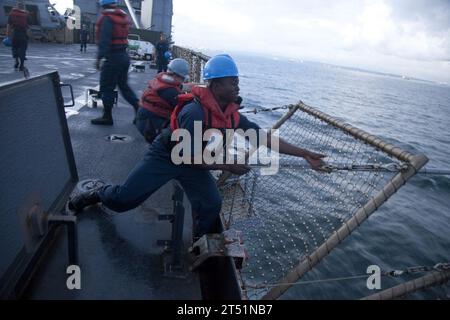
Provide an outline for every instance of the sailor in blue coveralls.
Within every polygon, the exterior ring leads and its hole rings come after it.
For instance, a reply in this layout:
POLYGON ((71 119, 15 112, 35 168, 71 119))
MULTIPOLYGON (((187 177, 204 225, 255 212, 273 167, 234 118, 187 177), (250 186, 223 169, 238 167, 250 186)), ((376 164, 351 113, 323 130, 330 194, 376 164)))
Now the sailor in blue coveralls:
MULTIPOLYGON (((219 55, 210 59, 204 67, 204 78, 207 82, 207 87, 193 87, 191 95, 180 95, 178 104, 172 115, 170 128, 165 129, 155 140, 142 161, 133 169, 124 183, 120 185, 110 185, 78 195, 69 201, 68 208, 76 212, 81 212, 85 207, 99 203, 116 212, 122 212, 130 210, 138 206, 172 178, 179 181, 191 202, 194 218, 194 236, 199 237, 207 233, 214 233, 219 232, 220 220, 219 216, 222 202, 216 183, 209 171, 214 170, 225 170, 237 175, 244 175, 250 170, 250 166, 239 164, 215 164, 211 165, 203 164, 183 164, 177 165, 172 162, 171 151, 175 142, 171 142, 172 132, 177 129, 186 129, 194 139, 194 122, 202 122, 203 131, 209 128, 222 129, 226 128, 253 129, 260 129, 258 125, 250 121, 238 112, 239 105, 235 103, 238 97, 239 89, 238 69, 233 59, 227 55, 219 55)), ((323 155, 296 147, 280 139, 279 144, 279 152, 286 154, 302 157, 310 164, 313 169, 319 169, 325 164, 322 160, 323 155)), ((271 144, 271 136, 267 134, 269 148, 271 144)), ((192 152, 191 158, 195 156, 192 152)))
POLYGON ((149 83, 147 88, 142 95, 140 102, 141 106, 138 111, 136 119, 136 126, 148 143, 152 143, 162 130, 169 125, 172 112, 178 104, 178 96, 182 93, 183 83, 189 75, 189 66, 188 61, 178 58, 171 61, 168 67, 168 71, 160 73, 153 79, 149 83))
POLYGON ((24 71, 25 67, 26 53, 28 45, 28 37, 27 32, 29 28, 30 21, 30 17, 29 12, 25 10, 25 5, 23 1, 17 1, 17 7, 12 8, 8 18, 6 33, 7 37, 12 40, 12 51, 13 57, 15 61, 14 69, 24 71))
POLYGON ((96 40, 98 43, 98 50, 96 68, 101 71, 100 80, 100 92, 104 109, 102 117, 92 120, 91 123, 97 125, 113 125, 112 110, 115 98, 114 91, 117 86, 127 102, 132 105, 136 113, 139 107, 139 100, 128 84, 128 72, 130 64, 130 60, 127 52, 128 44, 128 37, 130 22, 126 13, 117 7, 117 0, 100 0, 102 11, 96 25, 96 40), (105 60, 101 67, 101 59, 105 60))

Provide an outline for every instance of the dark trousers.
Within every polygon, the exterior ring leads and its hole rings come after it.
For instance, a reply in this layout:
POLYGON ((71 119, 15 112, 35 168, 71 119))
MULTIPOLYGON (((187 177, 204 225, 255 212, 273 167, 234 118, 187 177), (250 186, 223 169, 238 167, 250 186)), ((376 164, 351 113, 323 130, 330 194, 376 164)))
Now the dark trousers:
POLYGON ((121 93, 127 102, 133 106, 137 106, 138 99, 133 91, 128 84, 128 73, 130 62, 128 55, 125 53, 120 53, 118 54, 111 54, 105 61, 102 67, 100 78, 100 91, 104 107, 107 108, 112 108, 114 101, 114 91, 117 85, 121 93))
POLYGON ((163 129, 169 125, 171 119, 166 119, 157 115, 150 111, 146 109, 141 107, 138 111, 136 119, 136 126, 138 130, 146 140, 150 145, 161 131, 163 129))
POLYGON ((80 51, 83 51, 83 48, 86 53, 87 46, 87 42, 83 42, 82 40, 81 44, 80 51))
POLYGON ((99 194, 103 204, 110 209, 119 212, 127 211, 137 207, 161 187, 169 181, 175 179, 180 182, 190 201, 195 218, 194 223, 194 228, 195 236, 199 237, 207 233, 218 232, 217 227, 220 223, 220 219, 219 215, 221 210, 222 200, 214 180, 209 171, 190 167, 183 165, 174 165, 170 160, 169 155, 169 151, 160 151, 165 148, 162 144, 161 138, 157 138, 155 142, 151 145, 149 151, 144 158, 132 171, 124 183, 120 185, 110 186, 105 186, 99 194))
POLYGON ((158 58, 157 61, 157 67, 158 71, 157 71, 158 73, 163 72, 167 72, 168 61, 166 59, 162 59, 158 58))
POLYGON ((18 37, 14 37, 13 39, 12 50, 12 54, 16 61, 20 60, 20 64, 23 65, 26 57, 26 52, 28 45, 28 40, 25 38, 18 37))

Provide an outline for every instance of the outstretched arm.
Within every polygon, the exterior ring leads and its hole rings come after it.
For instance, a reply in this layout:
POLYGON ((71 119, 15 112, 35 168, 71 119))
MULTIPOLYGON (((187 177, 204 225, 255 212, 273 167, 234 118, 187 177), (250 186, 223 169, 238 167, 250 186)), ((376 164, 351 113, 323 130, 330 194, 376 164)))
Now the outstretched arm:
MULTIPOLYGON (((318 170, 322 169, 325 163, 322 159, 327 156, 322 154, 317 153, 304 149, 300 148, 289 143, 281 138, 276 138, 279 140, 278 151, 280 153, 293 156, 300 157, 304 158, 310 165, 313 169, 318 170)), ((272 145, 272 136, 269 131, 267 134, 267 145, 270 149, 272 145)))
MULTIPOLYGON (((277 152, 288 155, 304 158, 310 165, 314 170, 323 170, 323 166, 325 166, 325 162, 322 159, 326 157, 325 155, 313 152, 306 149, 300 148, 289 143, 282 138, 276 137, 278 141, 277 152)), ((266 132, 267 136, 267 147, 272 149, 272 145, 273 145, 272 141, 273 137, 270 132, 266 132)), ((258 128, 259 131, 263 129, 258 128)), ((245 121, 249 121, 246 118, 245 121)), ((258 142, 258 148, 260 145, 258 142)))
MULTIPOLYGON (((281 138, 277 137, 278 143, 278 148, 277 152, 288 155, 304 158, 310 165, 313 169, 317 170, 321 170, 325 164, 322 159, 327 156, 320 154, 304 149, 300 148, 289 143, 281 138)), ((246 117, 241 114, 239 128, 245 130, 251 129, 258 130, 262 130, 256 123, 249 121, 246 117)), ((272 148, 272 136, 270 132, 265 132, 267 136, 267 147, 272 148)))

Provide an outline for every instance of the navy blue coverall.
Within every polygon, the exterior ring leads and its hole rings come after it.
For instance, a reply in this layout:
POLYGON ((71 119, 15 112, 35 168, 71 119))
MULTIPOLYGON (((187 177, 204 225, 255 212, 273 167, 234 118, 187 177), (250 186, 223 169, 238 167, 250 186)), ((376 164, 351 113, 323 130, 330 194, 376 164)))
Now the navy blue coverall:
POLYGON ((83 29, 80 32, 80 52, 84 50, 85 53, 87 48, 87 43, 89 35, 89 32, 87 30, 83 29))
MULTIPOLYGON (((28 40, 27 29, 16 26, 15 27, 12 23, 11 15, 8 18, 8 24, 13 26, 12 41, 12 53, 13 57, 16 61, 16 67, 19 63, 22 68, 26 59, 26 53, 28 46, 28 40)), ((27 19, 29 24, 31 20, 28 15, 27 19)))
MULTIPOLYGON (((201 169, 186 165, 174 165, 171 160, 171 150, 164 141, 164 133, 158 136, 150 146, 148 152, 132 171, 122 185, 106 186, 98 193, 104 206, 117 212, 124 212, 137 207, 161 187, 169 181, 175 179, 179 181, 184 189, 191 203, 193 212, 196 218, 194 222, 194 236, 199 237, 207 233, 216 232, 214 229, 218 222, 222 201, 214 179, 208 170, 201 169)), ((178 115, 179 128, 187 129, 191 134, 194 138, 194 121, 204 121, 204 109, 196 102, 192 102, 184 107, 178 115)), ((248 120, 245 116, 241 115, 238 128, 245 130, 250 129, 259 129, 258 125, 248 120)))
MULTIPOLYGON (((144 137, 148 143, 152 143, 161 130, 168 126, 170 120, 163 117, 159 116, 152 112, 142 107, 140 107, 137 114, 136 122, 136 126, 139 131, 144 137)), ((158 95, 168 103, 171 107, 175 108, 178 102, 178 98, 179 92, 174 88, 168 88, 158 91, 158 95)))
POLYGON ((167 71, 167 67, 169 62, 165 55, 166 52, 169 51, 169 44, 166 39, 163 41, 159 41, 156 46, 156 55, 157 53, 156 61, 157 65, 158 73, 167 71))
POLYGON ((139 101, 135 94, 128 84, 128 72, 130 64, 130 60, 126 50, 128 45, 111 45, 113 30, 113 22, 109 17, 105 17, 102 24, 100 32, 99 46, 97 59, 99 60, 105 58, 101 71, 100 80, 100 89, 102 101, 105 108, 112 108, 114 101, 114 91, 117 85, 121 93, 127 102, 133 106, 137 111, 139 101))

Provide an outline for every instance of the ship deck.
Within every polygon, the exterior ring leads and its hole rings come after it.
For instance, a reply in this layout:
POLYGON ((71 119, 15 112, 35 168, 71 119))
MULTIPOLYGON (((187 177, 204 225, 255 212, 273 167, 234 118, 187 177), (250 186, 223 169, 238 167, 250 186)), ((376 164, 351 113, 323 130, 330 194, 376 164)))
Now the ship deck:
MULTIPOLYGON (((139 207, 126 213, 115 214, 100 207, 91 207, 78 216, 78 243, 81 274, 81 290, 68 290, 66 284, 67 246, 65 233, 62 229, 45 258, 41 260, 38 268, 24 295, 29 299, 202 299, 199 275, 187 271, 189 264, 186 248, 191 244, 192 225, 189 203, 184 199, 185 210, 184 245, 186 272, 182 272, 183 278, 164 277, 164 249, 156 244, 157 240, 171 239, 171 224, 166 221, 158 221, 158 214, 171 214, 174 183, 170 182, 139 207)), ((62 82, 72 84, 77 102, 76 107, 68 109, 68 125, 80 182, 90 179, 100 179, 107 183, 115 184, 123 182, 130 171, 147 151, 147 145, 132 123, 134 113, 131 107, 119 95, 119 104, 113 109, 114 127, 92 126, 89 120, 100 115, 103 108, 93 108, 83 105, 85 89, 95 87, 98 83, 99 73, 93 69, 95 48, 90 46, 87 54, 81 54, 77 45, 30 44, 27 64, 32 76, 49 72, 54 69, 59 71, 62 82), (131 138, 128 142, 109 142, 106 137, 113 134, 125 135, 131 138)), ((20 79, 22 74, 12 70, 12 59, 7 58, 11 53, 3 46, 0 50, 0 70, 3 82, 20 79)), ((129 83, 139 96, 155 73, 147 64, 145 72, 130 72, 129 83)), ((73 193, 81 192, 78 188, 73 193)))

